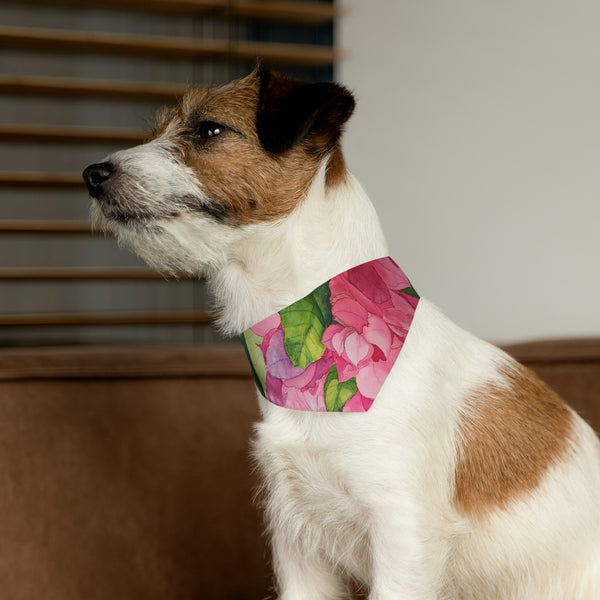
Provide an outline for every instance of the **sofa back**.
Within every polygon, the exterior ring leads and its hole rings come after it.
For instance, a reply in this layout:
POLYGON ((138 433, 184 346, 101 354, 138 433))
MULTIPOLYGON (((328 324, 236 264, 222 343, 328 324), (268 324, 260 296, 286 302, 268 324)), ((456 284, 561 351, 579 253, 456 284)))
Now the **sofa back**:
MULTIPOLYGON (((243 350, 236 346, 174 349, 88 348, 0 350, 0 596, 14 600, 196 600, 261 600, 272 595, 268 553, 259 510, 252 501, 258 483, 248 456, 253 422, 259 418, 254 388, 243 350)), ((536 370, 598 429, 600 425, 600 340, 569 341, 511 346, 510 351, 536 370)))

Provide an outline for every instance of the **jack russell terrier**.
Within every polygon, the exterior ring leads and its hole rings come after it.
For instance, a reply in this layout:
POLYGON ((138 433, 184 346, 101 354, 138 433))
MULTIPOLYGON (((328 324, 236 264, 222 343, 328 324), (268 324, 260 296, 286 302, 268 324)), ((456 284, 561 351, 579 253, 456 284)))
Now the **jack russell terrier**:
POLYGON ((282 600, 333 600, 349 597, 351 585, 361 584, 372 600, 598 600, 600 596, 600 455, 598 439, 590 427, 539 379, 495 347, 459 329, 418 293, 389 255, 378 218, 365 192, 346 168, 340 148, 341 130, 354 109, 353 97, 345 88, 331 83, 306 83, 259 67, 247 77, 210 90, 191 89, 177 107, 165 112, 151 142, 114 154, 84 170, 93 220, 158 270, 204 276, 215 298, 219 325, 226 334, 241 334, 257 385, 263 421, 257 425, 254 452, 264 479, 265 512, 271 539, 278 597, 282 600))

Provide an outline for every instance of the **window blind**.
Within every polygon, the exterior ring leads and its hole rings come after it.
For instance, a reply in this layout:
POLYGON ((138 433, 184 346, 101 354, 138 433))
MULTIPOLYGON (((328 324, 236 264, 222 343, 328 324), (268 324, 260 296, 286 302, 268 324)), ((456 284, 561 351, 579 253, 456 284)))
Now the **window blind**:
POLYGON ((92 232, 88 217, 88 199, 80 174, 84 167, 118 149, 134 145, 147 138, 154 113, 165 104, 174 103, 190 85, 203 86, 221 83, 248 73, 258 59, 288 74, 314 80, 330 79, 338 53, 333 43, 333 26, 338 12, 333 2, 258 0, 32 0, 0 4, 0 346, 77 344, 197 344, 221 341, 211 323, 210 304, 203 282, 184 277, 166 281, 102 233, 92 232))

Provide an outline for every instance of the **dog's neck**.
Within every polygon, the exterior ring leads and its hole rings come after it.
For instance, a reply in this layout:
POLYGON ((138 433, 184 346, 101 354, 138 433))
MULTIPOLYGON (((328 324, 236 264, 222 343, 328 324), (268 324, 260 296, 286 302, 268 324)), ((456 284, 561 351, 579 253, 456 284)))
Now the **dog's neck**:
POLYGON ((356 179, 349 172, 343 181, 335 186, 326 186, 324 165, 319 171, 304 201, 290 216, 279 222, 248 226, 241 238, 231 247, 225 262, 208 275, 208 282, 216 300, 219 326, 225 334, 236 335, 267 316, 276 312, 307 294, 326 280, 352 267, 388 254, 386 242, 376 213, 368 197, 356 179))

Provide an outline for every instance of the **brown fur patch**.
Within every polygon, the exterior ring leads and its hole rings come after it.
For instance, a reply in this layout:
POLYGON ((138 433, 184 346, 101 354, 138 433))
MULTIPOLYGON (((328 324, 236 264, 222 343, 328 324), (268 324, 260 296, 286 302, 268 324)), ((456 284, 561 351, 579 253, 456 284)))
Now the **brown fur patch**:
MULTIPOLYGON (((323 156, 313 151, 310 142, 300 142, 283 154, 275 155, 262 147, 256 129, 256 117, 259 98, 260 81, 256 72, 220 88, 191 90, 186 94, 178 108, 166 114, 165 120, 158 127, 158 134, 170 138, 181 151, 184 163, 195 171, 204 191, 211 201, 219 206, 230 222, 237 224, 265 222, 280 219, 290 214, 304 198, 318 169, 323 156), (203 121, 214 121, 227 127, 224 133, 210 140, 199 140, 193 136, 194 125, 203 121)), ((341 183, 345 167, 340 151, 336 147, 328 171, 328 182, 341 183)))
POLYGON ((326 172, 326 185, 329 187, 333 187, 345 183, 347 175, 347 170, 343 155, 339 144, 337 144, 330 156, 326 172))
POLYGON ((463 413, 459 426, 459 443, 455 473, 455 485, 454 502, 462 513, 480 515, 495 508, 507 508, 511 503, 535 489, 540 483, 548 468, 557 463, 568 453, 573 422, 572 414, 562 400, 530 371, 524 367, 518 365, 513 369, 506 369, 505 376, 506 386, 493 383, 486 384, 472 393, 468 409, 463 413))

